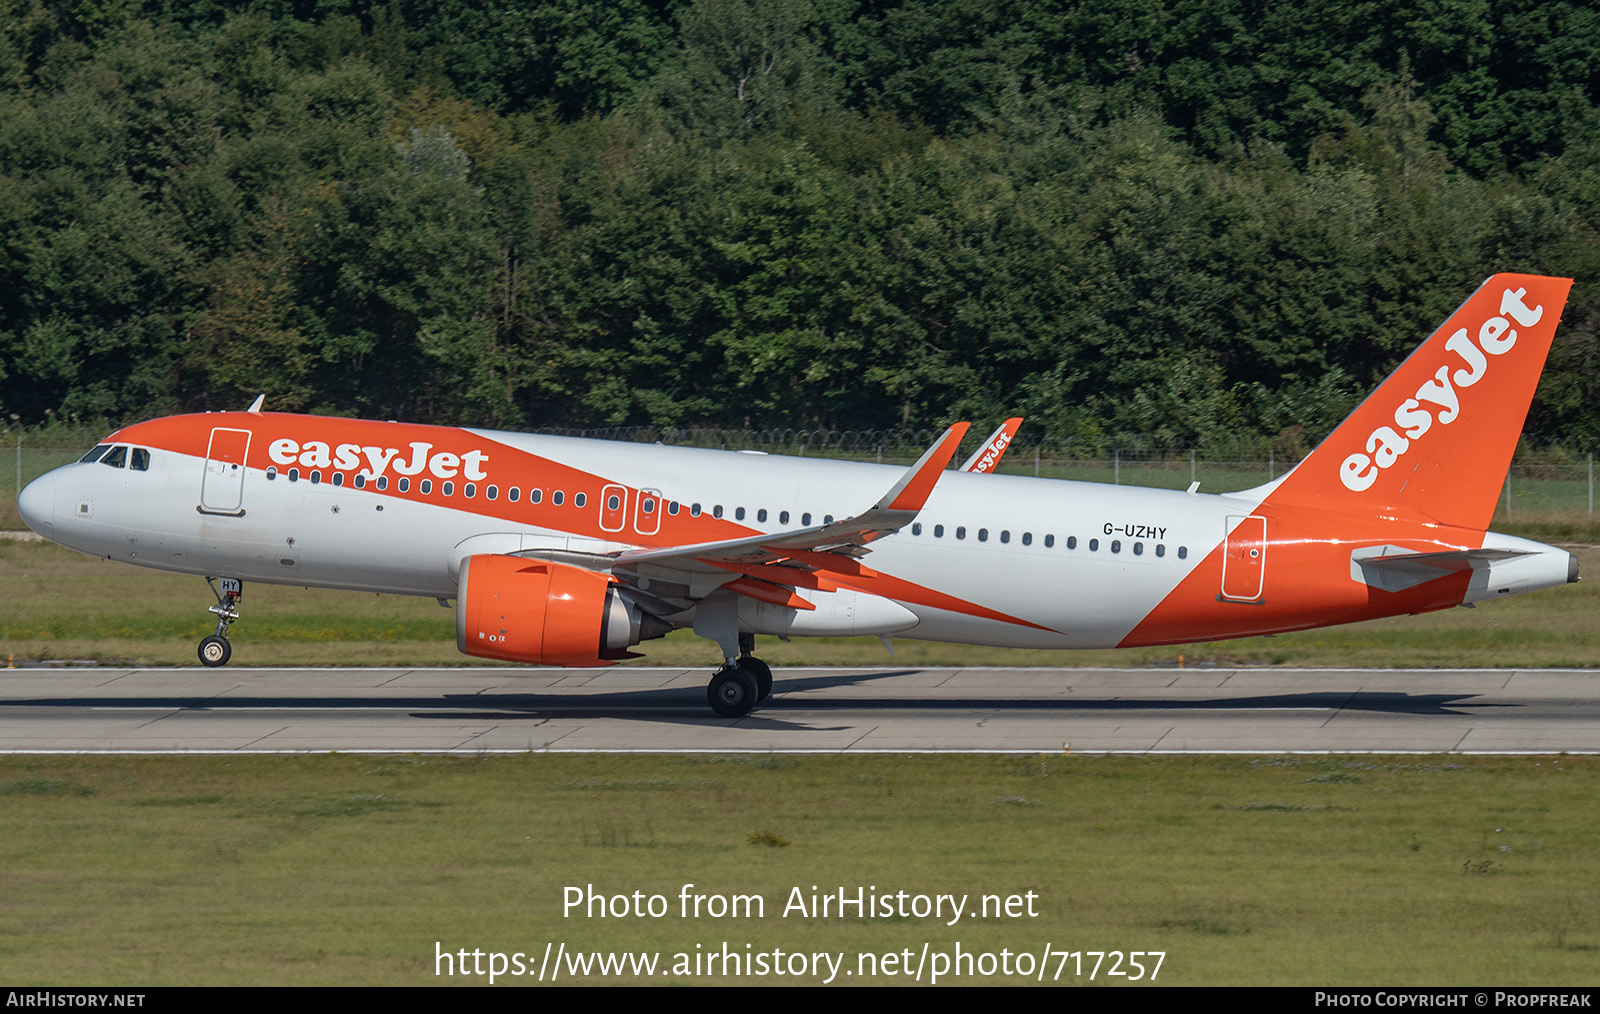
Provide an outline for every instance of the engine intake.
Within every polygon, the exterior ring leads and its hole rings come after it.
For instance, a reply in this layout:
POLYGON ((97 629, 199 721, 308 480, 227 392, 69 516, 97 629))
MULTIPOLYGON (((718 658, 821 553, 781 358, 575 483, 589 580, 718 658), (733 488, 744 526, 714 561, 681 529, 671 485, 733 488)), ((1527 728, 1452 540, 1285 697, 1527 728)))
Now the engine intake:
POLYGON ((643 640, 665 635, 671 628, 666 622, 641 611, 628 594, 607 574, 549 561, 502 555, 475 555, 464 561, 459 571, 457 605, 458 649, 468 655, 544 665, 583 667, 610 665, 615 658, 628 657, 627 648, 643 640))

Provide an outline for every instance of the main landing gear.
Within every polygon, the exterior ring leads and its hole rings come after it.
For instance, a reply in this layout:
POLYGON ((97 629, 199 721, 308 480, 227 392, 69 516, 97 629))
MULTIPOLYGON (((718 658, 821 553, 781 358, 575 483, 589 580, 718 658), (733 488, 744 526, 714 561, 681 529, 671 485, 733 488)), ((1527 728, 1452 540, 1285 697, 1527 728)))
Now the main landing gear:
POLYGON ((749 713, 755 705, 770 695, 773 683, 772 672, 766 663, 753 656, 754 635, 740 633, 738 641, 741 657, 724 665, 713 676, 708 686, 708 700, 714 712, 723 717, 741 717, 749 713))
POLYGON ((216 634, 203 638, 198 645, 198 655, 201 662, 208 667, 219 667, 225 665, 231 657, 231 645, 227 637, 229 625, 240 617, 236 607, 242 594, 242 581, 235 578, 220 578, 220 591, 212 578, 206 578, 218 603, 208 608, 209 612, 216 614, 218 618, 216 634))

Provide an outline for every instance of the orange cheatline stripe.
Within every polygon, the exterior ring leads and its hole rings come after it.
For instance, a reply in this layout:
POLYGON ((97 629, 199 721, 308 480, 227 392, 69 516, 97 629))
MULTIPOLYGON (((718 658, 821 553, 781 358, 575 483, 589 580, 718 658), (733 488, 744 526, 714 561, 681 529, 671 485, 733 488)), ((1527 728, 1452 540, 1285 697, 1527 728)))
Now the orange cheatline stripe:
POLYGON ((840 583, 857 590, 903 602, 918 604, 971 616, 980 617, 1052 632, 1053 628, 991 609, 930 588, 865 567, 856 558, 796 550, 773 550, 796 560, 841 577, 840 583))

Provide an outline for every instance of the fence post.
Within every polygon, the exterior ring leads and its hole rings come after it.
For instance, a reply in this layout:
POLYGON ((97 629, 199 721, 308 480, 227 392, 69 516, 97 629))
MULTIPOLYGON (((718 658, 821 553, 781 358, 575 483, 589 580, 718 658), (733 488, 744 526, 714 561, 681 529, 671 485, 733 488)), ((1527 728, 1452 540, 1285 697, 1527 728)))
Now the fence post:
POLYGON ((1588 512, 1591 516, 1594 512, 1594 455, 1591 451, 1588 456, 1588 512))
POLYGON ((1189 456, 1191 486, 1196 480, 1196 452, 1192 447, 1189 456))
POLYGON ((1269 482, 1275 478, 1275 454, 1274 449, 1269 448, 1269 482))
POLYGON ((1114 484, 1120 484, 1120 449, 1114 450, 1114 484))
POLYGON ((1040 477, 1040 444, 1036 442, 1035 447, 1035 478, 1040 477))

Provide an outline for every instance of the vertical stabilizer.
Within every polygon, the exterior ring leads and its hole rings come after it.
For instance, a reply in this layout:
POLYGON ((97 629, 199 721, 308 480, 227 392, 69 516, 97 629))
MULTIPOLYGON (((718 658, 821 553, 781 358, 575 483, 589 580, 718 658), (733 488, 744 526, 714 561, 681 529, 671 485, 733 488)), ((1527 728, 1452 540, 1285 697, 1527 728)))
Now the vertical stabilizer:
POLYGON ((1490 278, 1273 491, 1272 500, 1375 515, 1389 514, 1478 530, 1488 527, 1571 285, 1571 279, 1501 273, 1490 278))

